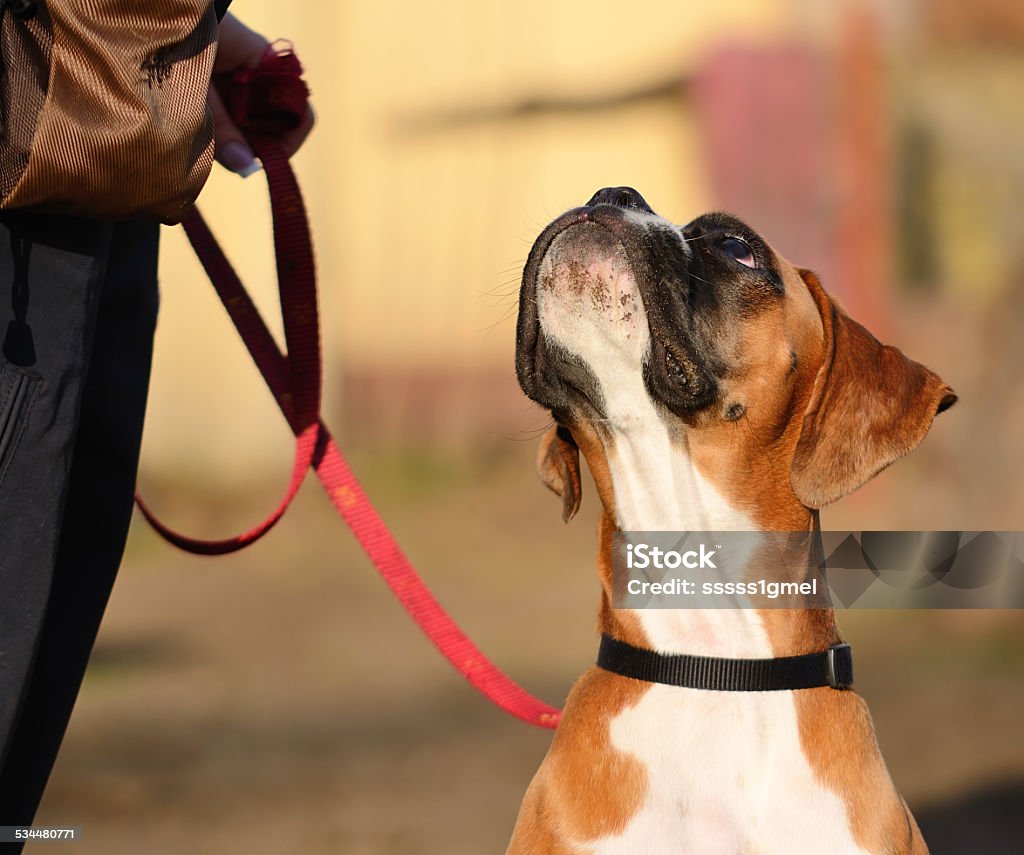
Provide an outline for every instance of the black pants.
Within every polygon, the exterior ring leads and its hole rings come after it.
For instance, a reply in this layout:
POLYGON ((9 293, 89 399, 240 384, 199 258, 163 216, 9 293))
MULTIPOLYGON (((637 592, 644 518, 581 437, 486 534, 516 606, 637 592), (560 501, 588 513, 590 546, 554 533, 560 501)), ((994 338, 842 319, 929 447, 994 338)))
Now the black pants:
POLYGON ((156 278, 158 227, 152 223, 111 224, 10 212, 0 215, 0 635, 0 825, 27 825, 32 821, 63 738, 122 555, 130 518, 148 383, 158 300, 156 278))

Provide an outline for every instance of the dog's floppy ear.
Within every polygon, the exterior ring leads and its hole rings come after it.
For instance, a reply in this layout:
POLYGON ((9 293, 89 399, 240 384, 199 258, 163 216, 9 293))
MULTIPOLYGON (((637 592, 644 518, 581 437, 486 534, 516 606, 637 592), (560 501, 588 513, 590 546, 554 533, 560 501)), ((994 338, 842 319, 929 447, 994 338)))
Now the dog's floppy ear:
POLYGON ((824 352, 795 451, 791 480, 795 494, 807 507, 820 508, 856 489, 883 469, 915 448, 925 437, 936 415, 956 403, 957 395, 931 370, 907 358, 899 349, 879 343, 863 326, 849 318, 825 293, 814 273, 802 269, 800 273, 818 304, 824 328, 824 352))
POLYGON ((579 449, 570 431, 562 425, 554 425, 542 438, 538 453, 537 462, 538 471, 543 482, 554 492, 562 498, 563 508, 562 514, 564 522, 569 522, 579 510, 581 498, 581 487, 579 449))

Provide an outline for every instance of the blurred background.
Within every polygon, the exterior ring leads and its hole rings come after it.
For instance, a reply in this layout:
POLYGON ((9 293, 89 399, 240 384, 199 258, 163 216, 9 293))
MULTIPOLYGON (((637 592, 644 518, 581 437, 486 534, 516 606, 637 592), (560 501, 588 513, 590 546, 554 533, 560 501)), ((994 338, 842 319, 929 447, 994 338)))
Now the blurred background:
MULTIPOLYGON (((236 0, 235 12, 263 34, 293 39, 311 85, 319 126, 296 162, 317 239, 326 352, 326 417, 384 515, 443 603, 500 666, 554 704, 595 655, 595 493, 585 493, 581 516, 567 527, 533 471, 536 442, 549 420, 517 390, 512 359, 518 280, 530 243, 548 221, 605 185, 633 185, 663 215, 681 224, 714 207, 738 213, 793 261, 814 268, 854 317, 942 375, 961 395, 919 451, 822 515, 826 529, 1020 529, 1022 512, 1024 315, 1024 6, 1011 0, 644 2, 449 2, 399 5, 350 0, 297 7, 265 0, 236 0)), ((389 594, 311 479, 289 517, 259 545, 231 559, 192 559, 163 544, 139 521, 39 823, 83 826, 82 852, 486 853, 503 851, 523 793, 551 738, 490 708, 434 653, 389 594)), ((1019 853, 1024 835, 1024 623, 1018 612, 847 612, 839 618, 857 652, 858 687, 871 706, 884 755, 936 853, 1019 853)), ((290 470, 290 435, 178 230, 166 229, 162 267, 163 306, 141 481, 146 496, 166 520, 199 535, 222 536, 250 526, 274 504, 290 470)), ((200 204, 266 312, 277 313, 265 185, 216 171, 200 204)))

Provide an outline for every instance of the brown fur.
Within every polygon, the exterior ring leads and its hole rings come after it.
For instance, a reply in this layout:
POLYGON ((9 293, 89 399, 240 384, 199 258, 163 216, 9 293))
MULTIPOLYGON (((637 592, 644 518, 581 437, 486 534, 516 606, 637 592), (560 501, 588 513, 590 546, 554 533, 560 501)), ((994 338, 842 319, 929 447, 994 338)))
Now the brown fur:
POLYGON ((859 846, 869 852, 905 855, 927 855, 927 848, 915 821, 894 786, 878 747, 874 729, 866 703, 852 691, 837 692, 829 688, 819 688, 794 693, 802 748, 818 778, 845 801, 852 833, 859 846))
POLYGON ((579 510, 582 494, 578 446, 567 428, 556 424, 544 436, 538 449, 537 466, 542 481, 563 500, 563 520, 568 523, 579 510))
POLYGON ((611 747, 610 722, 624 709, 637 703, 646 690, 645 686, 594 667, 587 671, 575 684, 567 700, 564 713, 576 726, 557 729, 545 760, 527 791, 508 853, 514 855, 569 852, 560 841, 568 839, 592 839, 621 832, 644 800, 647 784, 645 769, 637 760, 611 747))
POLYGON ((922 441, 937 414, 952 405, 957 399, 954 391, 929 369, 911 360, 894 347, 881 345, 865 328, 845 315, 828 297, 813 274, 803 272, 809 289, 819 302, 825 331, 825 357, 793 461, 793 488, 807 506, 817 508, 834 501, 857 488, 894 461, 908 453, 922 441))

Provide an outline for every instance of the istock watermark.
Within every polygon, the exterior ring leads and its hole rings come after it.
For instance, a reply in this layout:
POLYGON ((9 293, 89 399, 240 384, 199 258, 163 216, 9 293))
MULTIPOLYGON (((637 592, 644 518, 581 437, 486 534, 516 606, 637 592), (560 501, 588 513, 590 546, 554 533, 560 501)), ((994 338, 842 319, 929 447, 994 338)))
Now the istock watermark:
POLYGON ((627 568, 644 570, 650 567, 657 569, 675 569, 682 567, 689 569, 716 569, 713 559, 716 550, 708 551, 704 543, 699 544, 698 550, 690 550, 682 553, 677 550, 663 550, 656 546, 644 543, 635 544, 627 543, 627 568))
POLYGON ((617 608, 839 608, 1024 609, 1024 533, 1000 531, 753 532, 703 531, 699 532, 619 532, 613 540, 613 605, 617 608))

